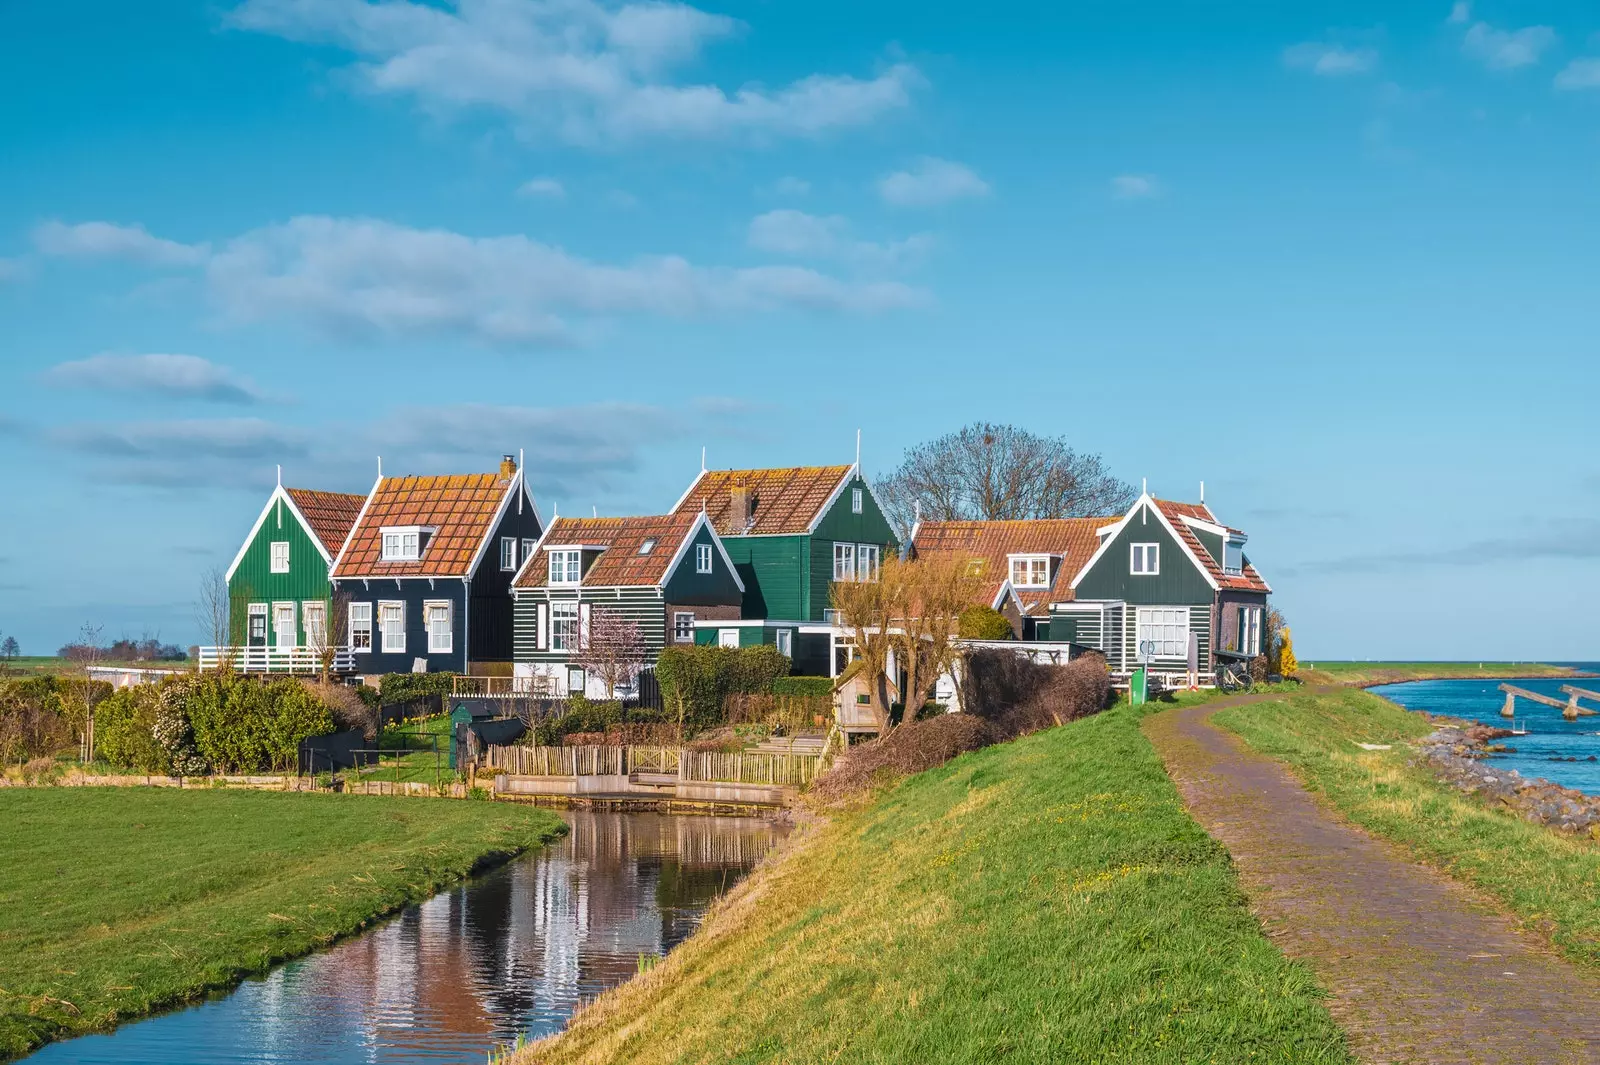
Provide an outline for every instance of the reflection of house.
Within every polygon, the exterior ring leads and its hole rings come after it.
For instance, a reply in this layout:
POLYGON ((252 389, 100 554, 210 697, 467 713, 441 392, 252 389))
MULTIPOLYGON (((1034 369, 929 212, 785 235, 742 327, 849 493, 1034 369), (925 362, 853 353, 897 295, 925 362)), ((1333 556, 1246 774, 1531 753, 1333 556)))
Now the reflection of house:
POLYGON ((664 647, 673 642, 693 642, 698 622, 738 620, 745 589, 725 548, 704 513, 688 512, 663 516, 614 518, 557 518, 526 557, 513 583, 516 622, 515 675, 536 689, 557 692, 584 691, 593 698, 607 698, 606 683, 579 665, 597 611, 609 611, 639 626, 644 663, 653 663, 664 647))
POLYGON ((772 643, 794 660, 794 673, 825 674, 830 672, 829 588, 834 581, 874 579, 883 557, 897 549, 897 539, 871 489, 856 465, 736 470, 702 470, 675 505, 674 514, 706 512, 743 581, 742 620, 736 625, 697 620, 697 642, 741 646, 772 643))
POLYGON ((466 672, 509 666, 512 658, 512 577, 541 534, 542 523, 517 461, 506 455, 497 473, 467 475, 378 477, 331 571, 356 672, 363 674, 448 670, 466 672))

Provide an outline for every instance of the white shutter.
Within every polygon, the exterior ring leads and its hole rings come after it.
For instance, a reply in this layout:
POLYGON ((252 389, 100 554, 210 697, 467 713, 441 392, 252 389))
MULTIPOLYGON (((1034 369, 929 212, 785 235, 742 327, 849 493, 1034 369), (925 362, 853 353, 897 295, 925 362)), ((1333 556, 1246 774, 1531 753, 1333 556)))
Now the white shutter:
POLYGON ((585 650, 589 644, 589 637, 591 610, 591 603, 584 602, 579 604, 579 638, 578 647, 585 650))
POLYGON ((549 646, 549 605, 542 602, 537 605, 537 624, 536 645, 538 650, 547 650, 549 646))

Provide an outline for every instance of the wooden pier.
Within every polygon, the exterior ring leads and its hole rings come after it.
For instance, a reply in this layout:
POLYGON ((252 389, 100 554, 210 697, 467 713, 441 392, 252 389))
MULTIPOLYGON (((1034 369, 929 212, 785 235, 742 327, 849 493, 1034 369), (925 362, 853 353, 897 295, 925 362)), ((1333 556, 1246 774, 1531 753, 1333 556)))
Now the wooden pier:
POLYGON ((1600 701, 1600 693, 1564 684, 1560 690, 1569 696, 1567 701, 1502 682, 1498 689, 1506 694, 1506 699, 1501 711, 1501 717, 1514 718, 1516 699, 1520 698, 1561 710, 1565 720, 1575 720, 1579 717, 1600 714, 1597 710, 1579 704, 1580 697, 1600 701))

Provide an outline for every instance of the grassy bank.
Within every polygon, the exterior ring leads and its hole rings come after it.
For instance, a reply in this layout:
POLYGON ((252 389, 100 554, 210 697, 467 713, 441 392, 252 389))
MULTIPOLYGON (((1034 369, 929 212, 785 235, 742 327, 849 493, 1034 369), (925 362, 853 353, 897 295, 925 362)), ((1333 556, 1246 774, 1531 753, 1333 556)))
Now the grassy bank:
POLYGON ((1533 663, 1489 662, 1334 662, 1316 661, 1309 666, 1303 665, 1299 674, 1301 681, 1313 685, 1337 684, 1360 687, 1414 680, 1433 679, 1491 679, 1570 676, 1575 674, 1570 667, 1533 663))
POLYGON ((1238 734, 1255 749, 1286 762, 1312 790, 1320 792, 1356 824, 1405 846, 1412 855, 1496 897, 1531 930, 1547 935, 1572 960, 1600 968, 1600 907, 1596 903, 1600 874, 1600 844, 1566 837, 1503 812, 1441 784, 1424 769, 1409 767, 1404 743, 1433 731, 1424 719, 1370 693, 1351 691, 1328 694, 1303 693, 1277 701, 1227 709, 1217 714, 1214 722, 1238 734), (1363 751, 1357 743, 1398 745, 1387 751, 1363 751))
POLYGON ((0 1031, 0 1060, 47 1040, 96 1029, 196 997, 359 929, 372 920, 465 876, 476 866, 541 844, 563 830, 560 820, 547 812, 500 804, 254 792, 76 788, 0 789, 0 1031))
POLYGON ((1344 1062, 1350 1060, 1309 973, 1280 956, 1249 916, 1224 851, 1191 820, 1138 725, 1139 710, 1119 709, 966 756, 905 781, 862 808, 801 831, 779 858, 735 889, 699 932, 657 967, 597 1001, 562 1035, 522 1053, 518 1062, 1140 1062, 1344 1062))

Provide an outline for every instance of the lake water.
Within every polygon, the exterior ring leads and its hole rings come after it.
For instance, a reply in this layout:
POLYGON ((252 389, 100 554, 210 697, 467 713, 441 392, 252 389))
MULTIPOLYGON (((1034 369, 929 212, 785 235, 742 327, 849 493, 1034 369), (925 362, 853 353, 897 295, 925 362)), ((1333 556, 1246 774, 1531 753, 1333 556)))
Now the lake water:
POLYGON ((250 980, 226 997, 124 1026, 112 1034, 85 1036, 47 1046, 25 1060, 31 1065, 279 1065, 364 1065, 439 1062, 480 1064, 491 1048, 560 1030, 579 1004, 637 973, 641 957, 662 956, 697 928, 711 901, 739 879, 782 837, 786 826, 758 819, 574 811, 564 814, 573 831, 554 845, 410 908, 369 932, 250 980))
MULTIPOLYGON (((1516 703, 1516 726, 1529 728, 1530 734, 1500 741, 1516 749, 1514 753, 1492 756, 1494 764, 1517 770, 1525 777, 1539 777, 1592 794, 1600 795, 1600 761, 1587 761, 1591 755, 1600 760, 1600 716, 1582 717, 1567 723, 1559 709, 1520 699, 1516 703)), ((1382 685, 1369 690, 1409 709, 1430 711, 1501 727, 1508 723, 1499 715, 1506 696, 1499 689, 1500 680, 1438 680, 1382 685)), ((1586 679, 1545 678, 1504 681, 1518 687, 1565 700, 1559 688, 1566 683, 1600 692, 1600 678, 1586 679)), ((1600 664, 1574 664, 1583 671, 1600 673, 1600 664)), ((1582 705, 1600 707, 1595 700, 1581 700, 1582 705)))

